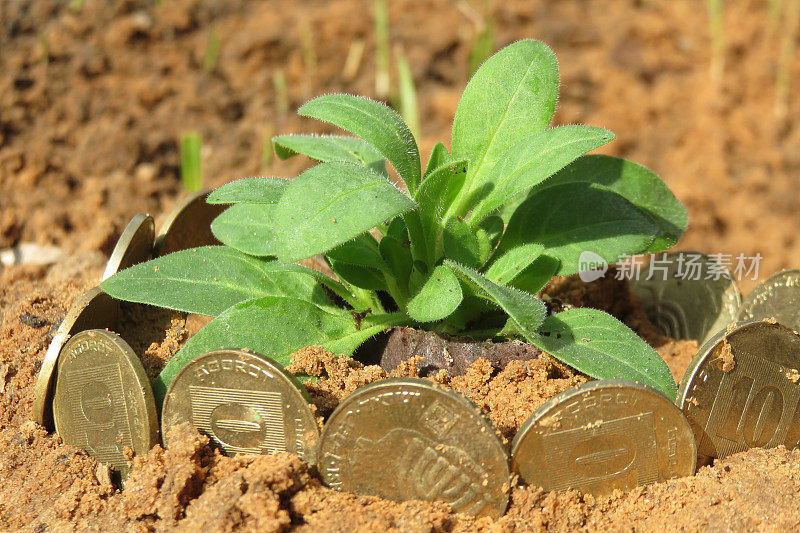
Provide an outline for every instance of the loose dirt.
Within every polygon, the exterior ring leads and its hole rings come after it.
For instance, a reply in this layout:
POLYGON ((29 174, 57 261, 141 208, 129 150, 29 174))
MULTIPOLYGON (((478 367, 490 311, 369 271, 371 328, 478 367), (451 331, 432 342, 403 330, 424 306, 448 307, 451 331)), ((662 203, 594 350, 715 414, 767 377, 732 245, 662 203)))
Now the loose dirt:
MULTIPOLYGON (((312 95, 340 91, 376 96, 371 3, 364 0, 233 2, 211 0, 117 1, 84 0, 79 13, 62 0, 0 1, 0 249, 26 242, 59 245, 68 257, 55 265, 0 268, 0 526, 5 529, 158 529, 181 528, 278 530, 290 527, 313 530, 601 530, 788 530, 800 527, 798 472, 800 451, 752 450, 702 468, 696 476, 599 499, 516 486, 507 515, 495 522, 454 515, 443 504, 397 503, 333 492, 322 486, 314 470, 291 455, 227 458, 216 454, 203 437, 185 430, 178 446, 137 457, 125 491, 115 490, 95 461, 29 421, 33 384, 49 341, 72 301, 98 281, 104 261, 131 215, 148 210, 161 220, 180 197, 178 139, 188 129, 203 133, 206 185, 213 186, 250 174, 296 175, 308 162, 265 159, 264 143, 273 133, 333 131, 290 112, 312 95), (351 75, 343 67, 353 42, 365 42, 363 59, 351 75), (212 70, 203 70, 205 52, 214 35, 220 39, 220 55, 212 70), (276 92, 275 77, 286 79, 286 97, 276 92)), ((783 267, 797 266, 800 249, 797 186, 800 100, 775 100, 782 25, 771 31, 765 2, 725 2, 724 68, 720 77, 712 77, 708 18, 697 0, 650 1, 508 0, 492 3, 498 47, 520 38, 541 38, 556 50, 561 69, 562 89, 556 123, 583 123, 610 128, 618 138, 602 152, 628 157, 657 171, 689 209, 692 224, 677 248, 725 254, 735 267, 736 255, 762 256, 759 271, 746 274, 742 290, 783 267)), ((405 49, 419 92, 422 154, 444 139, 468 74, 469 49, 477 27, 466 2, 391 0, 391 41, 405 49)), ((497 371, 478 360, 461 377, 431 376, 468 396, 489 415, 508 440, 539 402, 586 379, 544 355, 497 371)), ((697 348, 692 342, 672 342, 646 321, 622 284, 606 281, 591 288, 570 279, 555 281, 547 291, 559 300, 606 309, 619 317, 656 348, 679 380, 697 348)), ((187 324, 173 314, 130 307, 120 332, 142 356, 151 377, 203 322, 197 316, 187 324)), ((310 386, 321 419, 349 392, 386 374, 379 369, 311 350, 297 356, 296 367, 325 372, 326 377, 310 386)), ((797 85, 800 61, 789 64, 788 80, 797 85)), ((394 373, 414 375, 413 364, 394 373)))

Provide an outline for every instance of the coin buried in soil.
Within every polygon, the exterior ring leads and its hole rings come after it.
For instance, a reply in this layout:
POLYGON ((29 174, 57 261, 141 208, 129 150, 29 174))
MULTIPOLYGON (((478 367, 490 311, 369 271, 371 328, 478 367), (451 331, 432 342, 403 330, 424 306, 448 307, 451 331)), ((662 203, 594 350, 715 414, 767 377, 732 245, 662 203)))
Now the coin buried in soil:
POLYGON ((233 455, 241 453, 262 454, 289 452, 296 454, 310 463, 314 463, 316 446, 319 439, 319 430, 305 390, 297 380, 268 357, 241 350, 226 349, 206 353, 187 363, 169 384, 162 410, 162 435, 169 448, 169 428, 187 422, 215 441, 226 454, 233 455))
POLYGON ((35 385, 32 409, 32 416, 34 421, 52 430, 53 426, 51 401, 53 384, 52 379, 60 353, 64 344, 70 336, 78 332, 89 329, 112 329, 116 327, 119 315, 120 306, 119 302, 106 294, 96 287, 88 291, 77 300, 69 310, 56 332, 47 350, 35 385))
POLYGON ((151 259, 153 255, 155 234, 154 221, 152 217, 145 213, 139 213, 133 217, 124 230, 116 244, 102 276, 103 281, 119 271, 134 265, 151 259))
POLYGON ((737 284, 727 268, 709 256, 695 252, 675 252, 653 256, 648 266, 643 267, 640 276, 630 279, 630 288, 645 308, 649 318, 669 336, 675 339, 692 339, 702 344, 717 332, 733 321, 741 303, 741 297, 737 284))
POLYGON ((53 408, 56 431, 65 443, 80 447, 100 462, 110 464, 125 477, 129 469, 125 451, 126 446, 138 454, 146 454, 158 441, 158 426, 156 408, 149 380, 139 359, 127 343, 114 333, 104 330, 95 329, 78 332, 67 341, 58 360, 53 408))
POLYGON ((627 490, 638 486, 693 474, 697 457, 695 441, 686 418, 666 396, 650 387, 626 380, 601 380, 589 382, 560 393, 538 408, 521 427, 512 443, 512 467, 527 484, 550 490, 574 489, 595 495, 607 494, 616 489, 627 490))
POLYGON ((796 331, 800 331, 800 269, 790 269, 776 273, 757 285, 744 300, 738 314, 738 321, 762 320, 774 318, 778 322, 796 331))
POLYGON ((321 438, 318 468, 324 482, 335 489, 400 501, 415 499, 448 503, 455 512, 494 517, 502 515, 508 504, 509 471, 507 454, 491 423, 478 408, 463 396, 426 380, 403 378, 383 380, 361 388, 346 398, 332 414, 326 423, 321 438))
POLYGON ((698 452, 702 455, 719 458, 754 447, 775 447, 782 444, 791 449, 800 446, 800 336, 782 325, 762 321, 742 324, 721 332, 702 347, 687 369, 678 391, 678 404, 689 419, 698 443, 698 452))
POLYGON ((168 216, 161 228, 155 243, 155 256, 161 256, 178 251, 201 246, 221 244, 212 233, 211 224, 215 218, 225 210, 231 204, 208 204, 205 199, 211 191, 203 190, 190 195, 180 202, 168 216))

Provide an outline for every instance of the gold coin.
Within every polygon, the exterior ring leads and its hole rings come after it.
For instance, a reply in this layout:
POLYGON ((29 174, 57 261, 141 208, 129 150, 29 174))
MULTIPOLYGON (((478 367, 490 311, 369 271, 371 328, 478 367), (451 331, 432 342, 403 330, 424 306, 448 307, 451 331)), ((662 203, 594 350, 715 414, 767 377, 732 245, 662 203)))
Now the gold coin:
POLYGON ((105 330, 93 329, 77 333, 65 344, 58 360, 53 408, 56 431, 65 443, 80 447, 100 462, 112 465, 124 478, 129 470, 126 447, 138 454, 146 454, 158 441, 157 413, 149 380, 139 359, 127 343, 116 334, 105 330))
POLYGON ((153 255, 155 232, 153 217, 145 213, 139 213, 132 218, 118 240, 103 273, 102 280, 106 279, 119 271, 134 265, 151 259, 153 255))
POLYGON ((774 274, 756 286, 744 300, 740 309, 737 319, 741 321, 761 320, 773 318, 782 324, 796 331, 800 331, 800 269, 789 269, 774 274))
POLYGON ((692 339, 702 344, 717 332, 733 321, 741 303, 741 296, 735 280, 726 268, 710 256, 696 252, 685 251, 657 255, 643 268, 640 276, 631 279, 630 288, 644 306, 651 321, 674 339, 692 339))
POLYGON ((51 430, 53 429, 51 398, 52 394, 52 379, 60 353, 64 344, 71 335, 87 329, 114 329, 117 325, 120 307, 119 302, 95 287, 80 297, 70 309, 61 323, 48 348, 36 381, 32 406, 32 414, 33 420, 51 430))
POLYGON ((170 446, 168 429, 176 425, 188 422, 219 445, 226 454, 233 455, 242 453, 265 454, 288 452, 294 453, 310 463, 314 463, 316 446, 319 439, 319 430, 306 392, 297 379, 268 357, 241 350, 226 349, 209 352, 194 359, 182 368, 172 381, 167 391, 162 410, 162 433, 166 446, 170 446))
POLYGON ((678 404, 690 421, 698 443, 698 453, 710 457, 722 457, 754 447, 774 447, 782 444, 791 449, 800 446, 800 336, 782 325, 762 321, 742 324, 720 332, 701 348, 687 370, 678 390, 678 404))
POLYGON ((653 388, 626 380, 600 380, 586 383, 558 394, 537 409, 521 427, 512 444, 512 467, 527 484, 550 490, 574 489, 595 495, 607 494, 616 489, 627 490, 639 486, 694 474, 697 452, 692 432, 685 417, 668 398, 653 388))
POLYGON ((211 222, 227 208, 230 204, 208 204, 205 199, 211 190, 202 190, 188 196, 178 204, 168 216, 161 228, 155 243, 155 256, 159 257, 177 251, 207 245, 217 245, 221 244, 211 232, 211 222))
POLYGON ((455 512, 494 517, 500 517, 508 505, 509 473, 507 452, 491 423, 481 411, 465 397, 426 380, 409 378, 383 380, 361 388, 346 398, 331 415, 324 428, 321 439, 318 468, 324 482, 332 488, 362 495, 373 495, 397 501, 415 500, 442 501, 449 504, 455 512))

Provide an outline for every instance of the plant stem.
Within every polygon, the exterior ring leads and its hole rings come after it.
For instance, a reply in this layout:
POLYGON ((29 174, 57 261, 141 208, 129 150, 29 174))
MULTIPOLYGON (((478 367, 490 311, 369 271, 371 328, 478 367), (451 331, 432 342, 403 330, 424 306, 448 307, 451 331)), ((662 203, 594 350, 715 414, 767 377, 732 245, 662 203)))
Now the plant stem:
POLYGON ((216 65, 219 56, 220 46, 220 36, 216 33, 212 33, 209 37, 203 61, 203 68, 204 72, 209 73, 213 71, 216 65))
POLYGON ((788 103, 790 92, 790 85, 792 65, 795 53, 795 45, 798 33, 798 25, 800 22, 800 0, 788 0, 788 5, 786 6, 785 25, 782 35, 781 49, 777 74, 776 79, 776 91, 775 114, 778 119, 783 119, 787 116, 788 110, 788 103))
POLYGON ((197 191, 201 189, 203 180, 202 173, 201 150, 202 142, 200 134, 196 132, 192 132, 183 136, 180 143, 181 163, 181 180, 186 191, 197 191))
POLYGON ((399 90, 399 110, 402 117, 415 137, 417 137, 419 132, 419 119, 417 95, 416 89, 411 70, 401 47, 396 48, 396 56, 399 90))

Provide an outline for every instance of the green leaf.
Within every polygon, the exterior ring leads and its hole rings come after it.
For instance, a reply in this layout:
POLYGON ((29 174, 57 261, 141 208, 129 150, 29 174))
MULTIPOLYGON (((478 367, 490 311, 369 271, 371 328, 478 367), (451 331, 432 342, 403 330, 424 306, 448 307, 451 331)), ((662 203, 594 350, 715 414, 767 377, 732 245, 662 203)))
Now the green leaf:
POLYGON ((436 169, 424 180, 414 196, 415 201, 420 205, 417 211, 421 228, 421 233, 424 239, 429 263, 433 260, 436 241, 444 228, 443 218, 452 203, 456 198, 464 182, 469 163, 465 160, 460 161, 453 161, 436 169))
POLYGON ((485 233, 489 239, 492 249, 496 247, 505 229, 505 225, 503 219, 498 215, 492 215, 485 218, 478 224, 477 231, 485 233))
POLYGON ((334 272, 341 278, 355 286, 370 290, 386 290, 387 286, 382 272, 389 272, 389 268, 379 253, 378 243, 372 235, 367 232, 329 251, 325 254, 334 272))
POLYGON ((423 181, 435 170, 443 165, 452 161, 452 158, 449 152, 443 143, 438 142, 434 145, 423 176, 423 181))
POLYGON ((448 221, 443 233, 443 248, 445 257, 472 268, 479 268, 482 264, 480 243, 475 233, 467 223, 457 218, 453 218, 448 221))
POLYGON ((560 263, 556 258, 544 254, 541 255, 519 274, 512 279, 508 284, 520 290, 534 294, 536 294, 545 287, 559 269, 560 263))
POLYGON ((391 273, 395 280, 403 286, 407 286, 413 265, 413 261, 409 247, 390 235, 385 235, 379 243, 379 248, 381 255, 388 266, 391 273))
POLYGON ((403 179, 411 194, 415 191, 421 180, 420 158, 418 148, 413 135, 403 120, 397 113, 381 103, 362 97, 343 94, 333 94, 315 98, 305 104, 298 110, 298 114, 328 122, 353 133, 375 147, 394 167, 403 179))
POLYGON ((329 135, 318 136, 314 135, 284 135, 273 137, 273 146, 276 154, 280 159, 284 160, 296 155, 301 154, 318 161, 347 161, 365 166, 377 173, 383 175, 387 175, 384 156, 366 141, 353 137, 329 135))
POLYGON ((486 195, 481 199, 475 197, 470 200, 478 202, 469 216, 470 223, 473 227, 486 216, 512 199, 524 193, 587 152, 614 140, 614 134, 604 129, 577 125, 559 127, 530 135, 510 147, 502 159, 486 174, 483 182, 473 181, 473 186, 485 185, 486 195))
POLYGON ((274 230, 278 238, 277 256, 289 263, 325 252, 352 239, 378 225, 416 207, 414 202, 396 188, 386 179, 360 166, 344 162, 323 162, 298 176, 287 189, 278 204, 274 214, 274 230))
POLYGON ((525 335, 527 340, 570 366, 592 377, 599 379, 627 379, 651 386, 662 392, 672 400, 676 398, 677 388, 667 365, 653 348, 626 326, 609 314, 595 309, 581 308, 566 311, 547 317, 538 335, 525 335))
POLYGON ((494 260, 487 270, 485 274, 488 279, 500 285, 505 285, 512 281, 519 275, 541 255, 544 250, 544 246, 537 244, 528 244, 513 248, 494 260))
POLYGON ((221 186, 210 193, 206 200, 208 204, 244 203, 251 204, 275 204, 279 200, 286 188, 290 184, 290 180, 275 178, 252 177, 236 180, 221 186))
POLYGON ((405 220, 401 217, 397 217, 391 221, 387 229, 386 235, 390 236, 396 239, 401 242, 406 242, 409 238, 408 229, 407 229, 405 220))
POLYGON ((644 249, 651 243, 657 228, 651 219, 623 197, 601 186, 587 183, 566 183, 538 189, 516 209, 509 222, 498 249, 498 253, 504 253, 512 248, 525 244, 536 243, 544 245, 547 253, 560 261, 559 276, 579 272, 579 258, 582 253, 588 251, 594 252, 607 261, 615 262, 626 256, 644 249))
POLYGON ((547 180, 546 186, 572 182, 589 182, 601 185, 617 193, 646 213, 653 219, 657 226, 654 240, 648 248, 639 252, 648 254, 666 250, 676 243, 688 225, 688 214, 685 207, 678 201, 666 185, 655 173, 643 166, 621 158, 603 155, 589 155, 581 157, 547 180))
POLYGON ((103 291, 115 298, 209 316, 217 316, 229 307, 245 300, 266 296, 278 296, 302 298, 330 304, 329 298, 310 274, 287 265, 278 261, 253 257, 225 246, 206 246, 177 252, 128 268, 105 280, 101 285, 103 291))
POLYGON ((388 271, 388 267, 381 255, 379 250, 378 243, 370 233, 366 232, 356 237, 352 240, 344 243, 328 251, 325 255, 330 259, 339 262, 344 262, 352 264, 365 266, 382 271, 388 271))
POLYGON ((544 320, 546 312, 546 308, 543 301, 532 294, 520 291, 512 287, 497 285, 478 272, 448 259, 442 263, 459 277, 477 289, 477 294, 484 297, 497 305, 508 314, 521 331, 535 333, 544 320))
POLYGON ((431 322, 441 320, 452 314, 458 307, 462 300, 463 295, 460 283, 454 273, 449 269, 441 265, 436 267, 415 296, 408 301, 407 310, 410 317, 419 322, 431 322))
POLYGON ((558 67, 554 53, 542 42, 530 40, 523 40, 512 44, 499 51, 482 64, 465 89, 455 115, 452 134, 453 158, 470 160, 470 170, 459 203, 469 203, 469 199, 484 183, 484 178, 495 164, 506 154, 508 148, 531 134, 544 131, 548 128, 554 112, 558 93, 558 67))
POLYGON ((376 321, 375 325, 365 321, 359 330, 350 312, 335 307, 321 306, 303 299, 273 296, 244 301, 230 308, 200 330, 168 363, 153 382, 154 392, 158 401, 162 400, 169 384, 182 367, 197 356, 212 350, 227 348, 245 348, 272 358, 282 365, 288 364, 290 354, 301 348, 312 345, 321 345, 334 353, 349 354, 366 339, 399 321, 398 316, 384 317, 384 322, 376 321))
POLYGON ((276 254, 276 236, 273 229, 272 214, 276 206, 272 204, 258 204, 238 203, 228 208, 212 222, 211 229, 214 236, 222 243, 248 254, 258 256, 271 256, 276 254))

